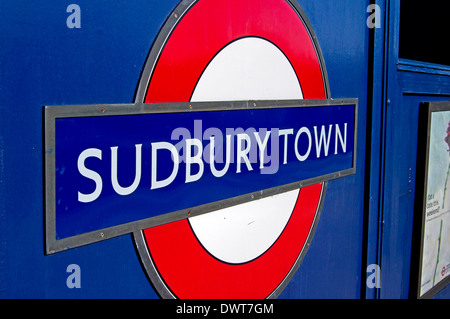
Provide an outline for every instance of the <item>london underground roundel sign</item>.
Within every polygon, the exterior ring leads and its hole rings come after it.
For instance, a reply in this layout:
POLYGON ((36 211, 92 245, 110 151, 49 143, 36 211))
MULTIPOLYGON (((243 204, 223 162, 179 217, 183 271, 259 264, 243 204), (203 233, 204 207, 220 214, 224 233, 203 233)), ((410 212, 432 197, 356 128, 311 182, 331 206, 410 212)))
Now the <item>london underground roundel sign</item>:
POLYGON ((303 11, 294 0, 194 0, 181 2, 170 15, 153 44, 142 73, 134 104, 120 104, 45 106, 45 141, 46 253, 51 254, 125 234, 132 233, 145 270, 158 293, 165 298, 272 298, 278 296, 293 276, 310 245, 319 217, 328 181, 355 173, 356 153, 357 99, 331 100, 325 67, 317 40, 303 11))
MULTIPOLYGON (((295 1, 281 0, 232 0, 222 1, 201 0, 197 1, 183 1, 170 16, 150 53, 137 94, 137 101, 146 103, 251 100, 323 99, 329 98, 327 76, 320 49, 313 32, 302 10, 295 1)), ((206 214, 134 232, 134 236, 148 275, 161 296, 172 298, 264 298, 277 296, 290 280, 306 252, 318 220, 326 188, 326 181, 280 194, 225 208, 206 214)))

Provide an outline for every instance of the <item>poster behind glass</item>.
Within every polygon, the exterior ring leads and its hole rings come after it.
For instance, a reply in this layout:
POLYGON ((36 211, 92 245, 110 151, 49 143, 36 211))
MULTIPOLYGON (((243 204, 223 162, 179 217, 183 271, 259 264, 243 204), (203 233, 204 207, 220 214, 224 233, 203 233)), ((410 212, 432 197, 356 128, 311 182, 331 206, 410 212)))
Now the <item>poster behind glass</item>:
POLYGON ((419 279, 420 277, 418 297, 430 297, 438 291, 450 281, 450 103, 428 103, 428 136, 424 202, 422 220, 422 234, 419 279))

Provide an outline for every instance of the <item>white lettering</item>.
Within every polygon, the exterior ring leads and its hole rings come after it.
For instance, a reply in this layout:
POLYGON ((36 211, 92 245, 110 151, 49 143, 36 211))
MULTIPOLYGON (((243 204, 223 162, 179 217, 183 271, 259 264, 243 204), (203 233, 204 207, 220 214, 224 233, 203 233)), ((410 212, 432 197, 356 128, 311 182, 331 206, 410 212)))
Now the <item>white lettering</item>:
POLYGON ((306 160, 309 157, 311 149, 312 143, 312 139, 310 131, 305 127, 301 127, 303 128, 300 128, 296 135, 295 140, 295 145, 294 143, 295 149, 295 153, 298 160, 302 162, 306 160), (308 148, 305 154, 303 155, 300 154, 298 147, 298 143, 300 136, 303 132, 304 133, 307 135, 308 139, 308 148))
POLYGON ((185 148, 185 144, 186 146, 185 140, 190 139, 191 135, 189 130, 185 128, 177 128, 172 132, 171 136, 171 140, 175 141, 176 140, 181 140, 175 146, 179 155, 179 157, 180 163, 185 161, 185 153, 186 155, 185 148), (183 150, 183 152, 179 151, 183 150))
POLYGON ((315 141, 316 147, 316 154, 317 158, 319 158, 321 153, 322 145, 324 146, 324 155, 328 157, 328 154, 330 142, 331 133, 333 125, 331 123, 329 126, 328 137, 326 138, 325 128, 325 124, 321 126, 320 138, 318 138, 317 133, 317 126, 314 126, 315 141))
POLYGON ((345 123, 344 126, 344 138, 343 138, 338 124, 335 125, 336 130, 335 137, 335 153, 333 154, 337 154, 338 146, 338 138, 340 143, 340 144, 344 153, 346 153, 347 132, 347 123, 345 123))
POLYGON ((187 139, 186 142, 186 177, 185 182, 187 183, 196 181, 200 179, 203 174, 204 169, 204 165, 202 159, 202 153, 203 149, 201 140, 197 139, 187 139), (191 173, 191 164, 196 164, 200 167, 197 173, 193 175, 191 173), (192 155, 192 146, 196 147, 198 151, 195 155, 192 155))
POLYGON ((215 137, 213 136, 210 137, 210 153, 209 151, 210 157, 209 162, 211 171, 215 177, 221 177, 225 175, 228 170, 231 160, 231 135, 227 135, 226 138, 226 157, 225 164, 224 168, 220 171, 216 169, 215 164, 215 137))
POLYGON ((112 185, 117 194, 122 195, 128 195, 134 192, 137 188, 140 182, 141 178, 141 159, 142 155, 141 154, 142 144, 135 144, 136 151, 135 172, 135 177, 133 183, 128 187, 123 187, 119 184, 117 176, 118 170, 118 154, 117 156, 118 146, 111 147, 111 177, 112 185))
POLYGON ((246 134, 237 134, 237 173, 241 173, 241 166, 242 160, 244 161, 246 165, 248 170, 250 171, 253 169, 250 163, 248 156, 251 146, 251 142, 250 137, 246 134), (245 143, 246 145, 243 149, 242 144, 245 143))
POLYGON ((179 164, 179 156, 176 147, 170 143, 166 142, 158 142, 156 143, 152 143, 152 153, 151 176, 151 190, 156 189, 164 187, 170 184, 175 178, 178 172, 179 164), (174 165, 171 175, 165 179, 160 181, 157 180, 157 151, 163 149, 168 150, 171 152, 174 165))
POLYGON ((263 169, 265 160, 264 161, 265 148, 266 150, 268 140, 271 133, 271 131, 267 131, 264 137, 264 139, 262 142, 258 132, 254 132, 254 134, 257 144, 259 148, 259 155, 260 165, 260 169, 263 169))
MULTIPOLYGON (((216 163, 223 163, 223 147, 220 146, 223 144, 223 137, 222 132, 220 129, 216 128, 207 128, 203 134, 203 140, 206 141, 211 140, 211 137, 214 138, 214 144, 218 146, 217 149, 213 149, 214 156, 213 158, 216 163)), ((210 148, 215 146, 211 146, 211 142, 204 148, 203 152, 203 156, 205 163, 209 164, 210 162, 210 155, 211 151, 210 148)))
MULTIPOLYGON (((135 144, 134 177, 133 174, 133 164, 122 162, 126 155, 121 145, 121 167, 119 171, 119 146, 111 146, 111 165, 110 178, 112 187, 117 194, 124 196, 132 194, 140 187, 143 170, 151 174, 150 184, 142 187, 148 187, 152 190, 168 186, 175 180, 182 164, 180 152, 184 152, 185 172, 184 183, 192 183, 200 180, 205 173, 205 165, 209 165, 210 170, 205 174, 211 174, 219 179, 229 172, 231 162, 236 164, 236 173, 241 173, 243 163, 248 171, 253 171, 252 165, 259 162, 260 174, 275 174, 280 168, 281 156, 283 156, 282 164, 287 164, 294 154, 299 162, 303 162, 309 159, 314 143, 317 158, 324 158, 330 156, 330 148, 334 149, 334 155, 347 152, 348 123, 342 123, 308 127, 301 127, 296 133, 294 138, 288 138, 295 133, 293 128, 283 129, 273 128, 269 130, 263 128, 257 131, 251 127, 245 131, 241 128, 235 129, 226 128, 227 132, 231 131, 234 134, 227 134, 224 142, 222 131, 216 128, 210 128, 199 138, 184 138, 191 135, 188 130, 178 129, 172 133, 172 138, 182 138, 176 145, 169 142, 151 142, 151 157, 149 161, 143 153, 143 144, 135 144), (223 153, 225 153, 225 164, 218 164, 223 162, 223 153), (122 177, 127 173, 131 174, 130 178, 122 177), (126 186, 121 185, 119 181, 119 173, 121 180, 126 186), (169 155, 171 156, 173 168, 170 163, 169 155), (234 136, 236 136, 236 148, 234 144, 234 136), (295 145, 292 151, 292 141, 295 145), (147 163, 148 167, 141 167, 147 163)), ((90 148, 85 150, 79 155, 77 164, 79 173, 84 177, 91 180, 95 183, 95 190, 88 194, 78 191, 78 201, 85 203, 93 202, 101 195, 103 187, 102 176, 97 172, 86 167, 86 161, 90 164, 92 160, 86 160, 92 157, 102 160, 102 150, 95 148, 90 148)), ((201 123, 196 120, 197 134, 201 123)))
POLYGON ((288 135, 294 134, 293 133, 293 129, 282 129, 284 130, 279 130, 279 136, 284 136, 284 157, 283 164, 286 164, 287 162, 287 157, 288 139, 288 135))
POLYGON ((207 317, 211 306, 196 306, 186 305, 184 302, 183 305, 181 305, 177 306, 176 313, 179 314, 203 314, 203 316, 207 317))
POLYGON ((96 186, 95 190, 90 194, 84 194, 78 191, 78 201, 85 203, 91 202, 97 199, 101 195, 103 185, 101 176, 96 172, 85 167, 85 160, 90 157, 95 157, 101 160, 102 158, 102 150, 94 148, 90 148, 85 150, 79 155, 77 164, 79 173, 85 177, 91 179, 95 182, 96 186))

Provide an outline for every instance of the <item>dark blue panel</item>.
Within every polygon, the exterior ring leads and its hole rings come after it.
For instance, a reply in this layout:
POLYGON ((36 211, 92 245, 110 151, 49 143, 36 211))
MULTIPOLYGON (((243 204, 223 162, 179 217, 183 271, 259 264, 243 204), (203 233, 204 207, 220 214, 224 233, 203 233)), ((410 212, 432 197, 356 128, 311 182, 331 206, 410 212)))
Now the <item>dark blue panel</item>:
POLYGON ((324 205, 318 226, 310 247, 294 278, 282 294, 281 298, 360 298, 361 285, 365 283, 366 278, 365 267, 361 259, 363 248, 363 209, 367 120, 367 91, 369 36, 369 30, 366 25, 367 14, 366 10, 370 1, 348 0, 344 1, 300 1, 315 31, 323 53, 328 73, 332 98, 359 97, 358 120, 357 171, 355 175, 329 182, 324 205))
POLYGON ((44 0, 32 2, 2 1, 0 5, 0 93, 0 250, 1 254, 0 271, 0 297, 20 298, 69 297, 156 297, 141 267, 130 235, 124 236, 96 245, 51 256, 44 256, 43 127, 42 107, 46 105, 108 103, 132 103, 146 57, 159 30, 166 18, 177 4, 178 0, 156 1, 75 1, 81 7, 81 29, 68 29, 65 22, 69 14, 65 10, 71 1, 56 2, 44 0), (66 285, 66 267, 73 263, 80 264, 82 275, 82 289, 68 289, 66 285))
MULTIPOLYGON (((381 266, 381 288, 379 292, 379 298, 401 298, 416 297, 416 280, 414 272, 419 260, 410 257, 414 253, 412 244, 413 238, 413 220, 414 214, 422 214, 414 208, 416 188, 416 159, 423 154, 417 154, 418 131, 419 121, 419 106, 421 102, 441 101, 447 100, 450 95, 448 75, 448 67, 413 61, 399 59, 400 9, 400 1, 392 1, 387 4, 387 22, 389 26, 384 32, 389 41, 385 43, 384 61, 386 68, 384 82, 385 88, 383 99, 379 106, 384 121, 382 131, 382 154, 383 169, 381 173, 381 196, 379 218, 380 227, 378 235, 379 249, 378 256, 381 266)), ((445 290, 441 295, 445 295, 445 290)))

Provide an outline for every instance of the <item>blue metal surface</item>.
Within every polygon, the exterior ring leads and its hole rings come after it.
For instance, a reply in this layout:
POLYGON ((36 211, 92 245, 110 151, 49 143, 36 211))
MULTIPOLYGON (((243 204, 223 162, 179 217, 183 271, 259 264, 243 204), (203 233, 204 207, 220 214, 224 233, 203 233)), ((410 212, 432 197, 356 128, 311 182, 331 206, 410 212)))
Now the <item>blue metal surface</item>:
POLYGON ((1 18, 0 37, 2 44, 0 51, 0 131, 0 174, 1 188, 0 215, 1 239, 1 298, 126 298, 157 297, 143 272, 130 235, 124 236, 94 245, 50 256, 44 256, 43 191, 43 127, 42 106, 49 105, 103 103, 132 103, 142 68, 153 41, 165 19, 179 1, 164 1, 101 1, 78 1, 82 20, 80 29, 69 29, 66 25, 68 2, 56 3, 49 1, 19 3, 14 1, 2 1, 0 12, 1 18), (81 271, 81 289, 70 289, 66 286, 67 268, 71 264, 79 264, 81 271))
MULTIPOLYGON (((157 298, 141 266, 130 234, 48 256, 44 253, 43 120, 42 109, 43 105, 132 103, 146 57, 160 28, 178 1, 76 1, 81 9, 81 29, 69 29, 66 25, 68 2, 43 1, 22 5, 14 1, 3 1, 0 5, 1 28, 0 73, 0 298, 157 298), (81 270, 81 289, 69 289, 66 284, 69 264, 78 264, 81 270)), ((374 30, 374 59, 370 60, 370 31, 366 25, 368 0, 319 1, 301 0, 300 3, 314 28, 323 53, 328 73, 332 98, 359 97, 358 123, 357 170, 355 175, 329 182, 321 217, 309 250, 294 277, 280 297, 285 298, 407 298, 410 284, 411 242, 415 187, 415 170, 418 105, 419 101, 447 99, 450 93, 447 76, 423 73, 424 65, 413 65, 421 72, 414 72, 402 62, 398 67, 397 47, 399 1, 376 1, 388 16, 383 28, 374 30), (381 289, 366 289, 366 265, 381 264, 381 289), (366 162, 371 167, 366 175, 366 162), (368 72, 373 63, 373 73, 368 72)), ((449 289, 444 289, 436 298, 449 297, 449 289)))
MULTIPOLYGON (((82 11, 82 29, 70 29, 66 28, 66 3, 56 4, 48 1, 22 6, 12 1, 1 3, 2 31, 1 70, 1 159, 0 172, 2 201, 0 208, 1 223, 2 297, 115 298, 147 298, 156 297, 142 270, 130 236, 126 235, 106 241, 49 256, 44 256, 43 194, 42 105, 109 103, 131 103, 147 53, 161 25, 178 1, 135 1, 101 2, 78 1, 82 11), (81 289, 70 289, 66 286, 67 266, 75 263, 81 267, 81 289)), ((357 175, 329 183, 327 195, 320 222, 310 249, 297 274, 281 297, 287 298, 330 297, 358 298, 360 294, 361 269, 364 157, 360 156, 357 163, 357 175)), ((358 1, 300 1, 318 36, 327 64, 333 98, 346 97, 357 97, 361 100, 358 154, 364 154, 367 63, 368 30, 364 28, 366 3, 358 1)))
POLYGON ((366 273, 366 266, 361 257, 363 246, 364 188, 367 116, 367 94, 369 30, 366 26, 366 11, 369 1, 300 1, 313 26, 322 49, 329 77, 332 98, 359 97, 358 125, 357 168, 356 175, 329 182, 320 221, 308 252, 293 279, 279 298, 359 298, 363 296, 361 285, 365 287, 366 273))

